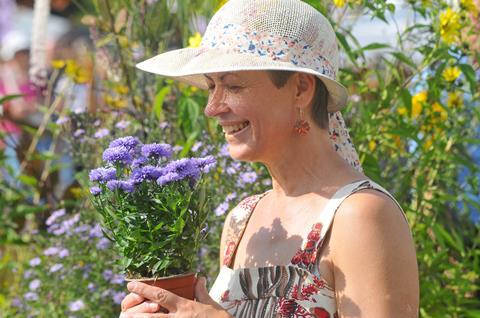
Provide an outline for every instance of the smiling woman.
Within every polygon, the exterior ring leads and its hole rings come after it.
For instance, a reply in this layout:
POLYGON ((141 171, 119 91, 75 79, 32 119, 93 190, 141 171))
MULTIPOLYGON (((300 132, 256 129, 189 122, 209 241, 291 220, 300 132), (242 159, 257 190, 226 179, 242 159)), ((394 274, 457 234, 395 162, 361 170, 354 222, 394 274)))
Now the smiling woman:
POLYGON ((401 207, 385 189, 365 176, 339 110, 346 104, 346 89, 335 79, 338 68, 338 52, 335 34, 327 19, 313 8, 299 0, 231 0, 222 7, 211 20, 199 48, 181 49, 161 54, 139 64, 138 68, 210 90, 205 115, 216 119, 223 129, 231 157, 238 160, 264 163, 272 177, 272 190, 245 198, 227 216, 221 240, 221 271, 208 295, 202 280, 197 286, 196 302, 188 301, 160 289, 140 284, 128 286, 132 293, 123 300, 122 317, 170 317, 165 310, 179 317, 416 317, 418 313, 418 273, 412 237, 401 207))

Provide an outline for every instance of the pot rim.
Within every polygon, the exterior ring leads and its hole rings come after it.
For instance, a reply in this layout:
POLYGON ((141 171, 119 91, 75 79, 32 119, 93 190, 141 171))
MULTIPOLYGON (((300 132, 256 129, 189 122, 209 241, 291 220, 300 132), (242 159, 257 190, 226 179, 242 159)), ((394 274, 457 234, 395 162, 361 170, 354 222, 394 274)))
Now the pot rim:
POLYGON ((138 278, 125 278, 125 281, 131 282, 132 281, 142 282, 151 281, 158 281, 170 279, 175 278, 179 278, 194 275, 196 278, 197 274, 193 272, 189 272, 189 273, 173 275, 162 277, 150 278, 146 277, 138 278))

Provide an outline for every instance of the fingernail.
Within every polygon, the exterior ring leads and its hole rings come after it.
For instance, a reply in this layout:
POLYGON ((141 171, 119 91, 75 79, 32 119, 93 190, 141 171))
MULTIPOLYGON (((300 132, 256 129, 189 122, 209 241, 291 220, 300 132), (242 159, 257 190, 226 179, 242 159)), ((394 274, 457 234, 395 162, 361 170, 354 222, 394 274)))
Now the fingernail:
POLYGON ((137 284, 136 282, 130 282, 127 284, 127 288, 130 290, 134 290, 137 284))
POLYGON ((156 303, 149 303, 149 305, 148 305, 150 309, 154 310, 158 310, 159 309, 159 305, 156 303))

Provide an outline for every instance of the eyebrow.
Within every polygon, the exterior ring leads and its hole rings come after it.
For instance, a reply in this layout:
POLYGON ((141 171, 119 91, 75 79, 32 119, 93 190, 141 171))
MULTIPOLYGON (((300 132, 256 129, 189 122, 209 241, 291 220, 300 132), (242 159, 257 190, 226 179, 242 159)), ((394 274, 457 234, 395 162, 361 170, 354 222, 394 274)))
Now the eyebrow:
MULTIPOLYGON (((224 73, 219 77, 220 81, 223 81, 225 77, 230 75, 233 76, 239 77, 238 75, 232 72, 227 72, 225 73, 224 73)), ((205 74, 203 75, 210 80, 214 80, 211 77, 205 74)))

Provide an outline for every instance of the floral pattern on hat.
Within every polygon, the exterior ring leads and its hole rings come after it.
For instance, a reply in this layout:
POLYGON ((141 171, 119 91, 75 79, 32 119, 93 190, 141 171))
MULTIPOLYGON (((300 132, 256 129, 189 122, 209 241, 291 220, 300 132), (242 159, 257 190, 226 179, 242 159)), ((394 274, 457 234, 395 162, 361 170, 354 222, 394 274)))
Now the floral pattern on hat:
POLYGON ((206 49, 223 49, 226 53, 249 54, 272 59, 270 60, 288 62, 296 66, 313 69, 322 74, 332 79, 336 79, 336 70, 333 64, 324 56, 331 56, 336 47, 325 47, 324 43, 316 47, 314 47, 302 39, 296 39, 286 36, 279 35, 266 32, 260 32, 248 29, 240 25, 229 23, 228 24, 216 26, 218 32, 211 32, 205 35, 201 43, 201 48, 206 49))

